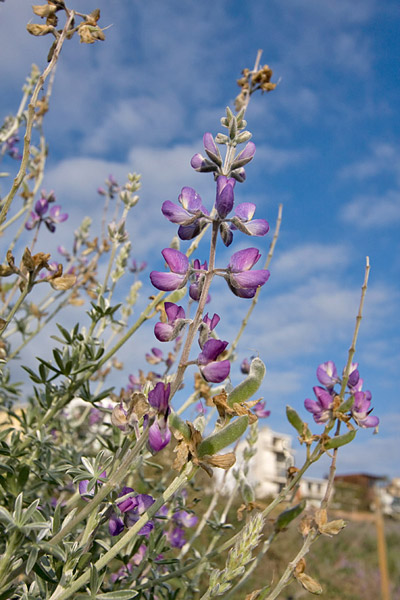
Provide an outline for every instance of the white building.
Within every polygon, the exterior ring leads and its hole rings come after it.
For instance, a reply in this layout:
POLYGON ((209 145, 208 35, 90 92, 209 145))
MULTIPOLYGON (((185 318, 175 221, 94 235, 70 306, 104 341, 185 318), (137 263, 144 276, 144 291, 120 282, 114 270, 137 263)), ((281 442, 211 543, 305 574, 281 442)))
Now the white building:
MULTIPOLYGON (((258 439, 255 445, 257 452, 249 461, 249 467, 246 477, 254 490, 257 499, 261 499, 270 496, 276 496, 287 483, 288 469, 295 466, 294 456, 295 452, 292 447, 292 436, 276 432, 267 427, 258 430, 258 439)), ((312 504, 319 504, 325 493, 328 480, 303 477, 300 483, 298 494, 301 498, 306 498, 312 504)), ((233 472, 243 470, 244 465, 243 452, 248 446, 247 441, 242 441, 238 446, 236 453, 237 461, 235 465, 227 475, 225 483, 226 493, 230 493, 235 485, 236 481, 233 472)), ((221 482, 221 470, 216 478, 219 486, 221 482)))

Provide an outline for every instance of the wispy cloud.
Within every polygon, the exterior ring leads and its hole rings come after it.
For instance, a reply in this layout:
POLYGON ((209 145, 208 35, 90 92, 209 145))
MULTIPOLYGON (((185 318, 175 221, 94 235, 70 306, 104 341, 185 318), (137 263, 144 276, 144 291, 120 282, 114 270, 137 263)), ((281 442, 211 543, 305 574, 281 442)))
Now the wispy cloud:
POLYGON ((400 219, 400 188, 395 190, 388 190, 381 195, 375 194, 368 195, 368 194, 356 196, 350 203, 344 206, 341 211, 341 217, 345 222, 350 223, 354 226, 366 229, 371 228, 392 226, 397 226, 400 219))

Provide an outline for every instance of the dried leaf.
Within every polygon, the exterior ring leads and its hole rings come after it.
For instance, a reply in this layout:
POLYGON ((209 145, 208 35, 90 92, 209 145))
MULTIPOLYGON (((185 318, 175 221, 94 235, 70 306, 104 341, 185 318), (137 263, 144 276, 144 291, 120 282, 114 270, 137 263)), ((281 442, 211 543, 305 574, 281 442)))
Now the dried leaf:
POLYGON ((28 24, 26 28, 28 32, 32 35, 37 36, 43 36, 53 32, 53 26, 34 24, 28 24))
POLYGON ((202 460, 213 466, 221 468, 227 470, 234 465, 236 461, 235 453, 231 452, 226 454, 220 455, 206 456, 208 455, 202 457, 202 460))
POLYGON ((29 248, 26 247, 22 257, 22 265, 30 272, 34 271, 35 269, 35 263, 30 251, 29 248))
POLYGON ((51 280, 50 283, 53 289, 58 290, 67 290, 74 286, 76 282, 76 276, 72 274, 67 274, 65 275, 51 280))
POLYGON ((335 520, 327 523, 319 528, 319 530, 321 534, 326 535, 330 537, 334 535, 337 535, 347 524, 344 520, 340 519, 339 520, 335 520))
POLYGON ((43 18, 53 14, 56 12, 57 8, 56 6, 51 4, 46 4, 48 5, 32 5, 33 12, 37 15, 43 18))
POLYGON ((322 586, 314 579, 305 573, 300 573, 296 578, 307 591, 313 594, 319 595, 322 594, 323 590, 322 586))
POLYGON ((0 277, 7 277, 15 273, 14 269, 11 267, 7 265, 0 265, 0 277))

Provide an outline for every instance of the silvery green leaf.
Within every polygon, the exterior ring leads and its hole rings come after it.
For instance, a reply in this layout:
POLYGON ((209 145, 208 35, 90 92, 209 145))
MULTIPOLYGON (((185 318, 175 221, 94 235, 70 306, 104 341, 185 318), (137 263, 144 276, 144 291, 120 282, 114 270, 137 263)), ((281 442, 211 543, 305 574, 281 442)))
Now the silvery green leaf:
POLYGON ((39 504, 40 500, 36 499, 30 504, 28 508, 23 511, 21 522, 23 525, 26 524, 33 515, 39 504))
POLYGON ((119 591, 108 592, 101 594, 96 594, 96 600, 129 600, 137 596, 138 592, 131 590, 117 590, 119 591))
POLYGON ((94 473, 93 466, 90 461, 86 457, 82 457, 81 460, 81 461, 87 470, 87 472, 92 474, 94 473))
POLYGON ((23 492, 21 492, 17 497, 15 501, 13 516, 15 520, 15 522, 19 524, 21 522, 22 512, 23 496, 23 492))
POLYGON ((0 506, 0 521, 9 525, 14 525, 15 523, 13 518, 10 512, 5 508, 0 506))
POLYGON ((37 547, 33 547, 29 555, 26 563, 25 570, 26 575, 30 575, 29 574, 33 567, 36 562, 36 561, 38 554, 38 549, 37 547))

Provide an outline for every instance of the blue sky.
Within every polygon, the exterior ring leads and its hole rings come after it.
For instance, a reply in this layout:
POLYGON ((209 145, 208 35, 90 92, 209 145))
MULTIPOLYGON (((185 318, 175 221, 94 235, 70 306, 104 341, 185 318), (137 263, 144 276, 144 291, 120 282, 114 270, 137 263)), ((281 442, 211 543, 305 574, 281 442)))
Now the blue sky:
MULTIPOLYGON (((268 424, 274 429, 291 433, 283 414, 287 402, 302 412, 304 398, 312 395, 317 364, 332 358, 340 370, 346 362, 364 274, 365 256, 370 256, 371 275, 356 356, 366 388, 372 390, 374 411, 381 419, 379 436, 361 430, 354 444, 339 458, 339 472, 363 471, 398 476, 398 434, 400 426, 398 379, 400 370, 399 267, 400 190, 399 95, 400 19, 397 2, 388 0, 247 0, 191 1, 86 0, 69 6, 87 12, 99 6, 102 26, 107 26, 106 41, 89 47, 74 39, 63 47, 45 130, 51 150, 43 188, 55 190, 59 202, 73 215, 59 235, 67 245, 69 235, 84 214, 98 213, 96 189, 111 172, 123 183, 128 171, 142 172, 141 201, 130 224, 134 256, 162 268, 160 250, 169 244, 175 227, 164 220, 159 209, 164 199, 175 201, 183 185, 195 187, 210 207, 215 195, 212 177, 194 172, 188 164, 192 155, 202 149, 203 132, 220 132, 219 119, 238 92, 236 81, 243 67, 252 67, 259 47, 280 83, 273 93, 253 98, 246 117, 258 151, 247 171, 247 182, 236 186, 236 200, 257 202, 257 216, 266 218, 273 228, 280 202, 284 204, 282 229, 271 268, 271 274, 239 350, 239 358, 258 353, 268 367, 262 392, 272 413, 268 424)), ((33 18, 29 1, 8 0, 0 4, 0 107, 2 116, 17 110, 21 86, 33 61, 43 69, 50 39, 28 36, 24 25, 33 18)), ((223 339, 231 340, 247 308, 247 301, 229 297, 225 288, 217 287, 211 310, 224 314, 219 333, 223 339)), ((236 237, 236 249, 256 244, 265 256, 272 236, 256 241, 236 237)), ((231 253, 220 247, 221 266, 231 253)), ((322 464, 313 473, 322 475, 327 469, 322 464)), ((148 330, 142 340, 152 339, 148 330)), ((2 256, 7 245, 2 239, 2 256)))

